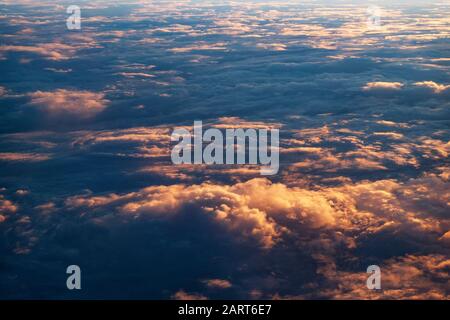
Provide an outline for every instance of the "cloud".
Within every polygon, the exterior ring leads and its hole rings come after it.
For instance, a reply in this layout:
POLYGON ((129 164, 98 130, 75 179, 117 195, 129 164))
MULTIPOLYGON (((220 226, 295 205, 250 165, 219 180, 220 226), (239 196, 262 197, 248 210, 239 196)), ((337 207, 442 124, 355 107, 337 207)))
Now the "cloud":
POLYGON ((4 45, 0 46, 0 53, 9 52, 14 52, 33 53, 44 57, 49 60, 55 60, 55 61, 68 59, 75 53, 75 49, 72 46, 60 43, 49 43, 47 44, 42 44, 38 46, 9 45, 4 45))
POLYGON ((206 286, 211 288, 226 289, 231 288, 232 286, 231 282, 227 280, 219 279, 207 279, 209 280, 204 280, 203 282, 206 286))
MULTIPOLYGON (((259 178, 231 185, 206 183, 188 186, 180 184, 165 186, 152 186, 125 194, 81 195, 66 198, 64 209, 72 214, 79 212, 83 218, 106 223, 116 229, 121 225, 125 228, 130 221, 155 224, 159 226, 176 224, 179 219, 194 219, 198 225, 210 220, 210 228, 220 228, 216 232, 240 245, 256 243, 260 249, 277 261, 269 270, 277 269, 280 277, 292 275, 288 267, 299 260, 290 257, 291 250, 303 252, 317 264, 317 276, 308 277, 303 286, 293 282, 292 287, 276 283, 266 287, 263 280, 244 284, 249 293, 258 290, 265 297, 290 290, 306 292, 296 298, 374 298, 365 286, 366 275, 365 271, 346 270, 342 265, 362 265, 375 262, 381 266, 386 280, 383 285, 384 291, 377 298, 433 297, 443 293, 444 283, 435 288, 431 283, 438 280, 433 276, 428 277, 426 272, 431 266, 410 257, 429 254, 436 259, 436 265, 442 265, 433 272, 441 274, 446 270, 441 257, 444 251, 450 221, 446 215, 449 197, 447 180, 443 174, 429 174, 404 182, 391 179, 354 183, 347 181, 339 187, 319 187, 312 190, 307 188, 291 187, 259 178), (404 275, 406 283, 396 279, 407 268, 422 269, 421 274, 404 275), (349 258, 352 263, 340 260, 349 258), (111 224, 115 219, 118 225, 111 224), (312 291, 305 288, 317 288, 312 291)), ((201 277, 201 282, 209 288, 238 288, 244 285, 234 278, 232 287, 224 278, 201 277)), ((260 257, 255 262, 245 261, 246 265, 258 271, 260 257)))
POLYGON ((450 260, 446 257, 442 255, 407 255, 403 257, 393 258, 386 261, 380 265, 381 271, 381 291, 366 290, 365 283, 368 276, 365 272, 355 273, 338 271, 332 264, 320 271, 329 282, 329 289, 321 291, 318 295, 323 298, 342 299, 379 299, 383 300, 390 299, 403 299, 418 300, 429 299, 436 300, 449 298, 447 283, 450 264, 450 260))
POLYGON ((84 17, 83 32, 69 32, 51 16, 65 8, 24 0, 29 6, 7 6, 11 14, 0 18, 6 29, 0 51, 2 76, 1 143, 0 190, 0 249, 4 266, 0 278, 6 298, 71 298, 74 293, 63 289, 54 273, 76 260, 89 275, 82 298, 209 298, 213 299, 284 298, 448 298, 449 235, 449 170, 447 160, 450 153, 446 107, 448 58, 444 58, 449 16, 440 4, 429 3, 418 10, 387 5, 384 9, 381 29, 368 30, 366 8, 341 4, 231 3, 226 6, 196 1, 160 2, 138 1, 135 5, 92 2, 85 8, 92 17, 84 17), (174 166, 170 161, 170 133, 174 127, 191 127, 194 120, 203 120, 205 127, 228 128, 280 129, 281 162, 280 175, 261 180, 256 166, 174 166), (367 292, 365 268, 372 263, 382 267, 382 292, 367 292), (77 125, 66 127, 65 117, 77 125), (15 190, 31 190, 26 197, 15 190))
POLYGON ((51 116, 74 116, 83 119, 91 118, 105 109, 109 102, 105 97, 104 93, 99 93, 87 91, 82 91, 62 89, 56 89, 58 90, 48 92, 38 91, 28 94, 30 98, 30 105, 35 106, 44 111, 51 116))
POLYGON ((184 47, 174 48, 169 49, 170 52, 177 53, 186 53, 194 51, 226 51, 227 49, 226 43, 221 42, 212 44, 204 43, 200 42, 193 45, 184 47))
POLYGON ((40 212, 40 213, 45 214, 49 214, 53 212, 57 211, 57 209, 55 203, 51 202, 47 202, 49 203, 45 203, 37 206, 34 208, 40 212))
POLYGON ((139 72, 122 72, 118 74, 127 78, 136 78, 134 77, 141 78, 151 78, 155 77, 155 75, 139 72))
POLYGON ((240 196, 240 190, 249 187, 255 192, 260 188, 269 187, 266 180, 255 180, 244 185, 237 185, 233 187, 207 184, 188 186, 179 185, 147 187, 138 193, 120 196, 114 195, 103 197, 72 197, 65 203, 71 207, 85 207, 94 208, 108 204, 115 204, 118 213, 128 216, 168 219, 173 215, 181 214, 187 206, 192 206, 206 215, 210 216, 218 223, 243 238, 254 237, 264 246, 269 247, 273 245, 279 232, 274 222, 267 217, 267 213, 259 206, 250 205, 245 197, 240 196), (123 203, 126 198, 130 200, 123 203))
POLYGON ((389 91, 394 90, 398 90, 402 89, 404 85, 402 83, 398 82, 368 82, 363 88, 363 90, 368 91, 382 91, 387 90, 389 91))
POLYGON ((9 217, 17 212, 18 212, 19 208, 18 204, 17 204, 12 201, 7 199, 4 195, 0 195, 0 224, 6 221, 9 217))
POLYGON ((15 192, 17 194, 15 195, 24 196, 26 195, 29 194, 29 190, 19 189, 15 192))
POLYGON ((1 153, 0 154, 0 161, 9 161, 16 162, 14 161, 33 162, 44 161, 50 159, 51 155, 50 154, 30 153, 7 152, 3 152, 1 153))
POLYGON ((411 126, 405 123, 398 123, 393 121, 383 120, 379 120, 375 122, 381 125, 391 127, 408 128, 411 126))
POLYGON ((450 85, 446 85, 435 83, 437 82, 429 81, 425 81, 421 82, 418 82, 414 83, 414 85, 420 87, 427 88, 431 90, 436 94, 442 94, 448 92, 450 92, 450 85))
POLYGON ((283 51, 287 50, 287 45, 280 43, 259 43, 258 45, 257 43, 257 48, 260 48, 273 51, 283 51))
POLYGON ((106 155, 107 154, 119 157, 138 158, 161 158, 170 156, 170 136, 171 130, 166 127, 137 127, 120 130, 111 130, 86 132, 73 140, 72 145, 74 147, 87 152, 101 152, 106 155))
POLYGON ((237 117, 219 117, 216 121, 210 124, 212 128, 225 129, 236 129, 240 128, 245 129, 268 129, 266 130, 274 129, 278 129, 282 127, 282 123, 275 123, 260 121, 250 121, 237 117))
POLYGON ((286 218, 294 223, 299 220, 304 228, 314 229, 331 227, 336 223, 337 213, 329 204, 328 199, 319 193, 298 189, 290 189, 282 184, 273 184, 266 179, 257 178, 243 183, 238 183, 232 186, 205 184, 188 186, 178 185, 148 187, 137 193, 127 194, 119 196, 114 194, 100 197, 93 197, 77 196, 67 199, 66 205, 73 208, 80 207, 87 207, 93 209, 105 206, 113 206, 118 214, 146 218, 170 219, 172 215, 182 214, 187 207, 195 208, 207 216, 211 216, 216 222, 243 239, 254 238, 264 247, 269 248, 275 244, 283 232, 287 230, 283 222, 286 218))
POLYGON ((370 82, 365 85, 362 89, 365 91, 369 91, 377 93, 391 93, 399 91, 405 89, 406 91, 402 93, 405 97, 411 96, 420 97, 420 94, 424 94, 426 99, 427 94, 436 95, 442 95, 447 94, 450 90, 450 85, 439 84, 433 81, 422 81, 420 82, 415 82, 412 84, 405 85, 404 83, 398 82, 370 82), (418 91, 418 89, 423 89, 422 91, 418 91))
POLYGON ((173 296, 172 294, 172 299, 177 300, 207 300, 207 297, 204 296, 200 294, 194 293, 188 293, 183 290, 178 290, 173 296))
POLYGON ((271 248, 287 234, 300 234, 319 229, 325 230, 330 229, 352 230, 359 227, 358 220, 365 221, 364 232, 374 233, 397 228, 411 229, 422 232, 440 232, 439 222, 434 217, 445 215, 443 209, 446 205, 448 194, 445 190, 447 183, 434 174, 403 184, 393 180, 382 180, 374 182, 365 182, 314 191, 300 188, 290 188, 280 183, 272 183, 266 179, 258 178, 229 186, 206 183, 191 186, 177 185, 148 187, 136 192, 121 195, 113 194, 102 196, 76 196, 66 199, 66 205, 70 208, 88 208, 92 210, 104 210, 110 208, 120 215, 138 218, 160 219, 170 221, 174 216, 183 215, 188 208, 197 210, 242 239, 256 239, 264 248, 271 248), (426 214, 423 210, 425 202, 434 209, 426 214), (411 193, 415 194, 414 199, 405 198, 411 193))
POLYGON ((3 195, 0 195, 0 213, 4 215, 5 214, 10 214, 14 213, 18 210, 18 206, 11 201, 6 199, 5 198, 3 195))
POLYGON ((380 136, 388 138, 394 140, 402 140, 404 137, 404 135, 400 133, 394 132, 374 132, 373 134, 376 136, 380 136))
POLYGON ((76 139, 73 143, 73 145, 85 147, 91 145, 112 142, 130 142, 145 143, 170 142, 170 129, 163 127, 136 127, 121 130, 111 131, 103 131, 87 133, 76 139))

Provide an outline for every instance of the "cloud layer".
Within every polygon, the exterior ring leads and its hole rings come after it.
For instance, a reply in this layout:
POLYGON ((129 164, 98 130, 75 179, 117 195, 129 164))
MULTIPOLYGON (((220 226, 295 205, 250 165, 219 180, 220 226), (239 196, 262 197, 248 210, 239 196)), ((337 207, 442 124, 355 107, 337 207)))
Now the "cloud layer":
POLYGON ((447 3, 380 3, 380 27, 367 25, 367 4, 293 1, 286 2, 146 1, 82 1, 82 30, 65 30, 67 1, 23 1, 3 1, 0 42, 0 211, 1 299, 83 298, 196 299, 449 299, 450 236, 449 197, 449 97, 448 16, 450 9, 447 3), (259 166, 173 165, 170 160, 172 129, 192 127, 194 120, 202 120, 205 128, 280 129, 280 170, 277 176, 261 179, 259 166), (65 291, 66 267, 71 264, 82 266, 83 292, 65 291), (382 291, 367 290, 367 266, 379 265, 382 273, 382 291))

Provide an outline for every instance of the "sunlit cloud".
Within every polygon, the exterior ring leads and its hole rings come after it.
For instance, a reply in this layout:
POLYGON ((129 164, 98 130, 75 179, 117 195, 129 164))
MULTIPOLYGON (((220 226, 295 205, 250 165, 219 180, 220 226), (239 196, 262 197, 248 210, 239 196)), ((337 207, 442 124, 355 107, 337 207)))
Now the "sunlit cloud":
POLYGON ((29 94, 30 100, 30 105, 38 107, 47 113, 52 116, 67 115, 75 116, 83 119, 92 117, 104 110, 109 102, 105 97, 103 93, 98 93, 86 91, 81 91, 62 89, 58 89, 50 92, 38 91, 29 94))

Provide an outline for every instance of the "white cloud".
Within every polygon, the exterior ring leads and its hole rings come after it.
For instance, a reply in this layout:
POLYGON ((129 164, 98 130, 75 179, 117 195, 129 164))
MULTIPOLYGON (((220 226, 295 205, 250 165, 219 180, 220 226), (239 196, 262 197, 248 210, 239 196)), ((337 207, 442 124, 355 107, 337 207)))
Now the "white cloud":
POLYGON ((363 88, 363 90, 367 91, 374 90, 398 90, 402 89, 404 85, 402 83, 398 82, 368 82, 363 88))

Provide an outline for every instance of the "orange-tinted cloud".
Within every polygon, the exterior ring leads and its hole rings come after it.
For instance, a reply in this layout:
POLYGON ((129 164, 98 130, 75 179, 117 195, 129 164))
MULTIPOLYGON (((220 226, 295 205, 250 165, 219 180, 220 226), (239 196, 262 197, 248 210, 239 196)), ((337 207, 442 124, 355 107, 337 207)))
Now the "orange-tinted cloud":
POLYGON ((26 161, 30 162, 43 161, 47 160, 51 158, 51 154, 32 153, 28 153, 6 152, 2 152, 4 153, 0 153, 0 161, 26 161))
POLYGON ((429 81, 424 81, 422 82, 418 82, 414 83, 414 85, 420 87, 427 88, 433 91, 434 93, 439 94, 450 91, 450 85, 446 85, 435 83, 437 82, 429 81))
POLYGON ((188 293, 183 290, 178 290, 173 296, 172 294, 172 299, 177 300, 207 300, 207 297, 204 296, 200 294, 194 293, 188 293))
POLYGON ((363 271, 358 273, 346 272, 337 270, 335 265, 328 263, 319 271, 330 283, 328 288, 320 292, 319 296, 323 298, 342 299, 449 299, 448 286, 448 282, 450 263, 450 259, 443 255, 406 255, 406 256, 390 259, 384 262, 380 265, 381 271, 381 290, 368 290, 366 286, 366 281, 369 275, 363 271))
POLYGON ((232 287, 232 285, 230 281, 222 279, 207 279, 209 280, 204 280, 203 283, 208 287, 213 288, 226 289, 232 287))
POLYGON ((64 89, 58 89, 58 90, 47 92, 41 91, 37 91, 28 95, 31 98, 30 103, 32 106, 36 106, 43 110, 51 116, 66 115, 75 116, 75 117, 84 119, 92 117, 104 110, 109 102, 105 98, 103 93, 99 93, 87 91, 68 90, 64 89))

